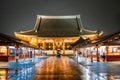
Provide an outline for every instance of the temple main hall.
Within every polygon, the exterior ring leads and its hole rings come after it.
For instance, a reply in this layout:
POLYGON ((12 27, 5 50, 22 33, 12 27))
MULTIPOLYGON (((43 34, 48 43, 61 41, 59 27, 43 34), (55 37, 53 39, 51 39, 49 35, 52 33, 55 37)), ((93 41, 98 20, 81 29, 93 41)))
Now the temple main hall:
POLYGON ((99 31, 99 34, 97 30, 91 30, 85 29, 83 25, 82 24, 81 20, 80 15, 73 15, 57 16, 51 16, 41 15, 37 15, 36 23, 35 24, 34 29, 25 31, 15 32, 14 33, 17 38, 27 42, 32 45, 38 47, 36 48, 40 48, 46 51, 50 54, 56 54, 56 51, 59 50, 61 51, 61 54, 68 54, 73 53, 73 49, 71 45, 72 43, 76 42, 80 38, 93 40, 98 38, 98 36, 100 36, 104 33, 101 31, 99 31))

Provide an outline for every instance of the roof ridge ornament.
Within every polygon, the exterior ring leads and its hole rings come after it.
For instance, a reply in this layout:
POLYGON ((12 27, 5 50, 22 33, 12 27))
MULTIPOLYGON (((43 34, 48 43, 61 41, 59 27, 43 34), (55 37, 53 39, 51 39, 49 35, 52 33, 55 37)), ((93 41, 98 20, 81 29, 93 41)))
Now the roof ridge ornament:
POLYGON ((64 15, 58 16, 46 15, 37 15, 38 18, 42 17, 40 18, 52 19, 71 19, 69 18, 73 19, 71 18, 77 18, 75 17, 80 18, 80 15, 64 15))

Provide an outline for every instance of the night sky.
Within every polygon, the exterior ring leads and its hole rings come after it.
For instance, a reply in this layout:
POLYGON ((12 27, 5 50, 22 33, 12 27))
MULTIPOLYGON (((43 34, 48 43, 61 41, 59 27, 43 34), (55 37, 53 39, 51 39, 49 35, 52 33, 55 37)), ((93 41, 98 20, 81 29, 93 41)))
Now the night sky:
POLYGON ((100 29, 104 31, 104 34, 107 34, 120 30, 120 1, 118 0, 0 0, 0 32, 14 36, 13 32, 17 31, 21 31, 32 29, 34 28, 35 21, 38 14, 41 15, 76 15, 80 14, 81 16, 82 24, 88 29, 95 30, 100 29))

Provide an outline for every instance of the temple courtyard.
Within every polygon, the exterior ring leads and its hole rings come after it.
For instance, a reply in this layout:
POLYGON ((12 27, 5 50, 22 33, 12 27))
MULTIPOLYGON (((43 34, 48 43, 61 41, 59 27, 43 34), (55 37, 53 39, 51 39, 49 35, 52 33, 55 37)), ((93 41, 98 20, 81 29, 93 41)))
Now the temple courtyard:
POLYGON ((54 56, 40 56, 40 57, 25 59, 22 60, 22 59, 18 61, 18 63, 14 62, 16 61, 12 61, 5 63, 6 62, 1 62, 1 65, 4 64, 6 64, 6 66, 4 65, 5 66, 0 66, 0 71, 1 69, 0 76, 1 80, 5 79, 3 80, 111 80, 108 78, 111 78, 113 80, 119 80, 120 78, 120 73, 119 68, 120 70, 120 65, 119 63, 114 61, 115 62, 98 62, 94 61, 92 62, 88 59, 84 57, 80 56, 77 58, 74 56, 71 57, 65 56, 58 57, 54 56))
POLYGON ((117 31, 113 33, 107 35, 103 35, 103 31, 98 29, 99 30, 90 30, 85 28, 81 21, 80 15, 55 16, 49 16, 37 15, 36 21, 33 29, 29 30, 24 30, 16 32, 14 32, 14 37, 11 36, 3 33, 0 33, 0 80, 120 80, 120 31, 117 31))

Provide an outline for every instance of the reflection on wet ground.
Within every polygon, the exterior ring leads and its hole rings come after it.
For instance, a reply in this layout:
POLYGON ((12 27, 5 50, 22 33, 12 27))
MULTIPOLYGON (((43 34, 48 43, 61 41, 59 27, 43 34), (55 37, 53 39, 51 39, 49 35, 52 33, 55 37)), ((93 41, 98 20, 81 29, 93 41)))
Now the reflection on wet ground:
POLYGON ((107 74, 105 73, 104 75, 104 65, 106 70, 107 65, 106 67, 105 65, 107 64, 96 63, 92 63, 92 65, 87 63, 86 63, 87 65, 86 66, 83 64, 79 62, 75 62, 72 58, 67 58, 69 57, 62 56, 59 58, 58 58, 54 56, 53 57, 49 57, 45 59, 39 59, 39 58, 33 61, 34 60, 28 60, 28 62, 26 61, 22 61, 17 64, 14 62, 10 62, 9 64, 9 68, 0 68, 0 80, 106 80, 108 79, 104 77, 100 77, 103 75, 103 76, 107 74))
POLYGON ((35 80, 33 78, 34 74, 34 70, 35 68, 34 67, 35 63, 39 62, 44 59, 48 57, 45 56, 42 56, 38 57, 34 58, 36 59, 32 58, 19 60, 19 61, 17 64, 15 61, 11 61, 7 63, 5 62, 0 62, 1 66, 0 67, 0 80, 35 80))
POLYGON ((78 64, 71 60, 66 57, 59 58, 53 57, 51 57, 41 62, 41 64, 39 63, 38 62, 35 66, 35 72, 34 79, 36 80, 40 79, 41 80, 45 79, 43 80, 72 80, 76 79, 77 80, 81 80, 81 75, 83 75, 83 74, 80 69, 78 64))
POLYGON ((67 57, 63 57, 59 58, 55 57, 50 57, 40 62, 35 65, 35 69, 34 80, 94 80, 101 79, 100 77, 91 72, 87 69, 85 69, 77 63, 73 61, 74 60, 67 57))
POLYGON ((86 57, 79 56, 79 57, 76 58, 76 57, 71 58, 73 59, 79 63, 81 65, 87 69, 88 69, 93 72, 97 75, 102 77, 106 80, 108 80, 108 78, 115 78, 112 80, 120 80, 120 70, 119 72, 120 68, 120 61, 116 61, 104 62, 99 62, 95 61, 91 62, 92 61, 88 58, 84 58, 86 57))

